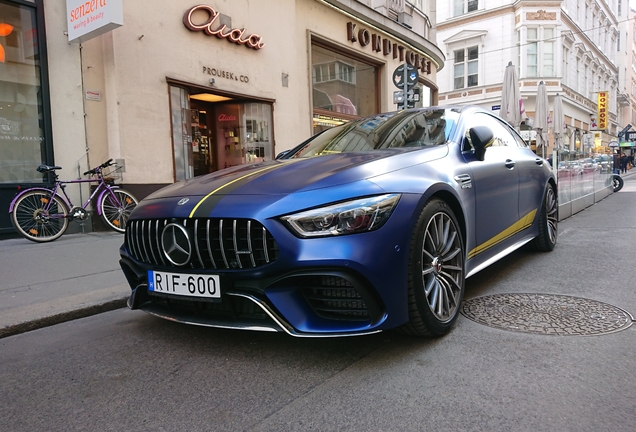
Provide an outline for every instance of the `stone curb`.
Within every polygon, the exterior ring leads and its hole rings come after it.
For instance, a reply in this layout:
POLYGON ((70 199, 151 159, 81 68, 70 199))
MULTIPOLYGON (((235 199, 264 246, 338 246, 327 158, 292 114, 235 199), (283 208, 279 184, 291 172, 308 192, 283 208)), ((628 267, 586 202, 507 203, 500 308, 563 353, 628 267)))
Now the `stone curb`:
POLYGON ((0 338, 3 338, 30 331, 50 326, 77 319, 83 318, 125 307, 129 296, 125 297, 68 311, 45 317, 40 318, 30 321, 8 326, 0 329, 0 338))

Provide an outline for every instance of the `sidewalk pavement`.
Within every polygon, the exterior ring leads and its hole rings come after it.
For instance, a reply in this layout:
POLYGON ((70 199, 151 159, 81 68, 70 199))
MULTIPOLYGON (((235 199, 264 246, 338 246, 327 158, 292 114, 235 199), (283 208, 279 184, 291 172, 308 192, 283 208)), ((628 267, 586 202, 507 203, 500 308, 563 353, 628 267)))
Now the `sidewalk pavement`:
MULTIPOLYGON (((130 293, 130 289, 119 266, 119 250, 124 238, 122 234, 111 232, 93 232, 86 234, 68 234, 53 242, 39 244, 20 238, 0 241, 0 338, 123 307, 130 293)), ((636 168, 624 173, 622 177, 630 177, 636 173, 636 168)))
POLYGON ((71 320, 123 307, 130 293, 130 289, 119 266, 119 250, 124 238, 122 234, 113 232, 93 232, 86 234, 68 234, 50 243, 34 243, 22 238, 9 239, 0 241, 0 338, 71 320))

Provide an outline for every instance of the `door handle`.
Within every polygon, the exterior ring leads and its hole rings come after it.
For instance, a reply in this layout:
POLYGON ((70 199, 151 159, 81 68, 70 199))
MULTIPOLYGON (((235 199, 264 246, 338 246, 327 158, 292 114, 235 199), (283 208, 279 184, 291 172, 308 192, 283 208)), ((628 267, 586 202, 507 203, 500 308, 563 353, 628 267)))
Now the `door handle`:
POLYGON ((516 163, 512 160, 511 159, 507 159, 505 162, 505 166, 509 169, 511 170, 514 169, 516 163))
POLYGON ((543 159, 541 158, 536 158, 535 161, 537 165, 542 166, 543 164, 543 159))

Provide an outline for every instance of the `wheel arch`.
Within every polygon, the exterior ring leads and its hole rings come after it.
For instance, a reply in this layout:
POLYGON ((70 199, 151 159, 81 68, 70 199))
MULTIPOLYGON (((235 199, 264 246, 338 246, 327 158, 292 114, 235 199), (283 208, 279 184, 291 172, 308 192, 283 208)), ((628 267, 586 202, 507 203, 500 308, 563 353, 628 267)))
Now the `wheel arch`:
POLYGON ((462 242, 465 249, 466 247, 467 231, 466 218, 462 207, 458 198, 454 194, 449 191, 441 189, 432 194, 427 201, 434 198, 438 198, 445 202, 449 206, 453 212, 459 224, 461 232, 462 238, 462 242))

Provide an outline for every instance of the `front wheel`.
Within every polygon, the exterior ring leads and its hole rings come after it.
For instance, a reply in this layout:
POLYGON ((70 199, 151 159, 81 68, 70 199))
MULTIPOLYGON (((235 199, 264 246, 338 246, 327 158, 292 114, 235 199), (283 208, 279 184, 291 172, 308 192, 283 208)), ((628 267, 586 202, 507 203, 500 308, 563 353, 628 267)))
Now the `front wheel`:
POLYGON ((68 213, 68 208, 65 202, 61 198, 46 191, 34 191, 26 193, 17 200, 11 214, 11 220, 17 232, 27 239, 36 242, 49 242, 57 239, 66 231, 69 221, 67 217, 68 213))
POLYGON ((613 187, 613 192, 617 192, 621 190, 624 184, 624 182, 621 176, 614 174, 613 177, 612 181, 613 187))
POLYGON ((421 213, 411 237, 408 273, 408 294, 409 322, 401 328, 402 332, 418 336, 441 336, 448 332, 458 317, 465 287, 465 255, 461 232, 457 220, 449 206, 441 200, 433 199, 426 204, 421 213))
POLYGON ((125 232, 127 221, 131 213, 138 203, 137 199, 133 195, 126 191, 121 189, 112 189, 103 194, 102 198, 98 204, 103 219, 110 228, 121 233, 125 232))

